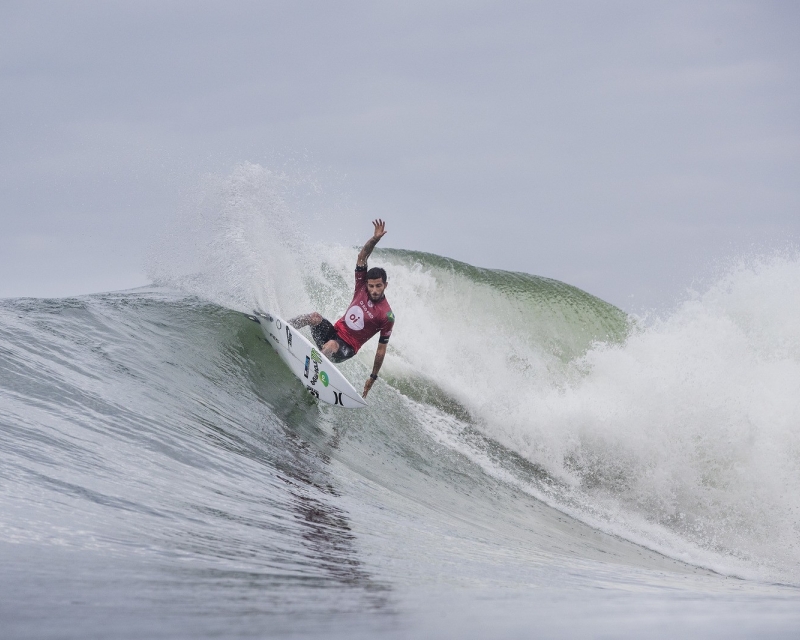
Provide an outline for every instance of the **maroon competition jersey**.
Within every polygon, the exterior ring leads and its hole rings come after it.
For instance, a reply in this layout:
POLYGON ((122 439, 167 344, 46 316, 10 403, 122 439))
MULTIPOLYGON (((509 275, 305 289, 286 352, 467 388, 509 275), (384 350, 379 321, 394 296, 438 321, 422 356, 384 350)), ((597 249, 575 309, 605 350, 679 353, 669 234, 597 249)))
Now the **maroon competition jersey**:
POLYGON ((367 287, 366 268, 356 267, 355 278, 355 291, 353 299, 343 317, 338 320, 334 326, 337 334, 357 352, 370 338, 380 331, 380 343, 388 343, 392 331, 395 318, 390 306, 385 296, 378 302, 373 302, 370 298, 367 287))

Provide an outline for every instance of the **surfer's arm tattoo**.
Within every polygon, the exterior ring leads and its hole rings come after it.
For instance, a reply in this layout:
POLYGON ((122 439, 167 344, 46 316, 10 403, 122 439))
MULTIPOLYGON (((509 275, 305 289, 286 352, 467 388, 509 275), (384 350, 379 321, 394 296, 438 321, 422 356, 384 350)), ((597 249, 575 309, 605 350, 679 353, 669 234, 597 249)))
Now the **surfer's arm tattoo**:
POLYGON ((357 261, 357 266, 362 267, 367 265, 367 261, 375 247, 382 237, 387 233, 385 230, 385 222, 380 219, 373 220, 374 232, 372 237, 368 240, 359 253, 357 261))

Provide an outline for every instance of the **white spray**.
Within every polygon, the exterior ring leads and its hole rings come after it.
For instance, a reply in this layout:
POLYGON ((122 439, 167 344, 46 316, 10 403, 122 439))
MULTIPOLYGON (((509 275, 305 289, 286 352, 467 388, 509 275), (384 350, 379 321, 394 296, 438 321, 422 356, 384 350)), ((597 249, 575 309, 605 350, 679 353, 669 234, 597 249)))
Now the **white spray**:
MULTIPOLYGON (((626 339, 607 341, 585 328, 603 310, 582 293, 540 280, 552 300, 548 314, 537 313, 537 297, 525 299, 507 288, 481 282, 439 264, 377 252, 372 262, 387 267, 390 285, 387 294, 398 318, 384 369, 387 379, 420 379, 431 382, 460 403, 486 435, 539 466, 569 489, 572 506, 582 502, 587 516, 603 518, 615 532, 679 555, 689 548, 739 560, 770 575, 800 582, 800 301, 800 260, 796 257, 775 257, 733 267, 703 294, 694 294, 671 314, 632 332, 626 339)), ((354 249, 308 242, 302 234, 304 221, 291 211, 282 195, 286 179, 256 165, 243 164, 225 179, 210 178, 195 204, 154 249, 150 272, 156 283, 177 286, 224 305, 246 311, 257 305, 287 315, 318 309, 334 320, 351 295, 354 249)), ((373 352, 367 347, 358 357, 369 361, 373 352)))

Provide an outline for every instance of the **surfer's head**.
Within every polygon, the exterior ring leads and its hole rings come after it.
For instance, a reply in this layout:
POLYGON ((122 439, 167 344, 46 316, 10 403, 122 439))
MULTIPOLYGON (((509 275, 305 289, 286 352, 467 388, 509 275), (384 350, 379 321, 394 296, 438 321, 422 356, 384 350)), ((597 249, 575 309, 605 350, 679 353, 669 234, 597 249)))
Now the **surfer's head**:
POLYGON ((383 297, 387 284, 387 275, 384 269, 378 267, 374 267, 369 269, 366 275, 367 283, 367 288, 370 298, 373 302, 377 302, 383 297))

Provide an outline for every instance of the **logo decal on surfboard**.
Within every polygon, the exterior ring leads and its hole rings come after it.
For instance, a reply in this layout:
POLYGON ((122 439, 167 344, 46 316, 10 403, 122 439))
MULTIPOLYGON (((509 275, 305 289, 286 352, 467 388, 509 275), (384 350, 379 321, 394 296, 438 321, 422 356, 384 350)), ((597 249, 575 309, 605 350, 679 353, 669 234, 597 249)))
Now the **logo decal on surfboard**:
POLYGON ((319 375, 319 378, 324 386, 327 387, 329 383, 329 379, 328 375, 325 371, 321 371, 319 375))
POLYGON ((309 378, 310 359, 311 360, 309 356, 306 356, 305 360, 304 375, 305 378, 309 378))

